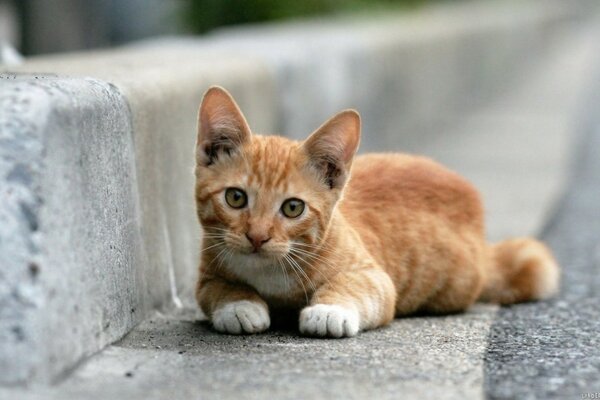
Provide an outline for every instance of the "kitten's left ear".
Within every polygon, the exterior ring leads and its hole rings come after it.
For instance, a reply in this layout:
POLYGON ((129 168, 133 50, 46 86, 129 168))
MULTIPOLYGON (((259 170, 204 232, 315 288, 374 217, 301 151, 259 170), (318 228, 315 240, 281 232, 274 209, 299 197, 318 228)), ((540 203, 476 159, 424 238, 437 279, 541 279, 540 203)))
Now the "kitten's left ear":
POLYGON ((199 109, 198 126, 198 132, 196 146, 196 158, 198 164, 207 165, 211 164, 223 153, 229 154, 237 149, 251 138, 251 132, 245 118, 231 95, 224 89, 218 86, 212 86, 205 94, 199 109))
POLYGON ((353 158, 359 146, 361 126, 359 113, 354 110, 346 110, 337 114, 326 122, 313 133, 309 137, 304 143, 303 146, 312 164, 330 188, 342 188, 348 177, 353 158))

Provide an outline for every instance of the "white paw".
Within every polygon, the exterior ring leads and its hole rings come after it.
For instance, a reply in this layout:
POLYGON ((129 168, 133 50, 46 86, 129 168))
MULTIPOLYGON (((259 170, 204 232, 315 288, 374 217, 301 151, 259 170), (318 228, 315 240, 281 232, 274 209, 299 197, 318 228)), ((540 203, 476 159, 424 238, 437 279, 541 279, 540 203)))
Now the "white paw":
POLYGON ((270 325, 270 318, 267 308, 260 304, 252 301, 245 300, 228 303, 214 311, 212 318, 212 323, 215 329, 220 332, 232 334, 251 333, 256 333, 265 331, 270 325))
POLYGON ((326 336, 338 338, 355 336, 359 330, 359 316, 356 310, 337 305, 317 304, 317 305, 306 307, 301 311, 299 324, 301 333, 313 336, 326 336))

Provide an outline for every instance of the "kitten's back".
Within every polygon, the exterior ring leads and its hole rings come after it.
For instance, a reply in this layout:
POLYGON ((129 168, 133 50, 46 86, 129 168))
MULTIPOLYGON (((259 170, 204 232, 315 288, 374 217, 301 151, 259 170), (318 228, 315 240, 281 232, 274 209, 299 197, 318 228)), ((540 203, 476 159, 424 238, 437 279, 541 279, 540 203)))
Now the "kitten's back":
POLYGON ((455 224, 466 224, 483 232, 483 210, 478 192, 469 182, 454 172, 428 158, 403 154, 391 154, 369 154, 357 157, 353 165, 352 176, 346 189, 342 206, 343 212, 354 222, 367 219, 373 222, 370 210, 375 209, 385 212, 379 217, 384 221, 394 220, 400 217, 410 218, 410 215, 421 213, 435 214, 455 224))
POLYGON ((465 309, 474 301, 483 282, 485 244, 483 228, 483 211, 477 190, 461 176, 427 158, 400 154, 369 154, 357 158, 353 166, 352 177, 347 187, 340 208, 345 218, 358 233, 369 252, 386 271, 396 285, 397 295, 396 313, 405 315, 416 311, 439 312, 450 312, 465 309), (438 299, 438 293, 451 293, 452 299, 438 299))

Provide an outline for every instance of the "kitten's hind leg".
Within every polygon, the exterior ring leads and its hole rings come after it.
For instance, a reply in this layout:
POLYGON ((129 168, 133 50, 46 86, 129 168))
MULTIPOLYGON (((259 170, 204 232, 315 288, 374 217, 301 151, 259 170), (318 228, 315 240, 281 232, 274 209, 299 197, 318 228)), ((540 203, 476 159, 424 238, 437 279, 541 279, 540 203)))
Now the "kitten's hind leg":
POLYGON ((380 267, 370 265, 364 267, 353 269, 339 273, 332 277, 314 293, 309 305, 301 311, 299 325, 301 333, 312 336, 331 337, 348 337, 355 336, 359 331, 378 327, 389 323, 393 318, 396 292, 390 277, 380 267))

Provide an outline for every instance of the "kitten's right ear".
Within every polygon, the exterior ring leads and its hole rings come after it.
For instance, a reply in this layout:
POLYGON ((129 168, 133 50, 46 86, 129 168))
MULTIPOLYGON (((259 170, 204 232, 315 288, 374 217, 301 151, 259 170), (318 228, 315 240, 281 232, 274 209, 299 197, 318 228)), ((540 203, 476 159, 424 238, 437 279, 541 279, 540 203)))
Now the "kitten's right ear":
POLYGON ((314 132, 309 137, 304 143, 303 147, 310 159, 312 166, 321 176, 323 180, 331 189, 343 187, 349 175, 353 158, 358 148, 360 140, 361 123, 359 114, 354 110, 346 110, 337 114, 322 125, 314 132))
POLYGON ((196 146, 196 159, 198 164, 206 166, 211 165, 222 153, 230 154, 250 139, 251 131, 242 113, 232 97, 226 90, 218 86, 213 86, 208 89, 204 96, 199 110, 198 123, 198 130, 196 146))

